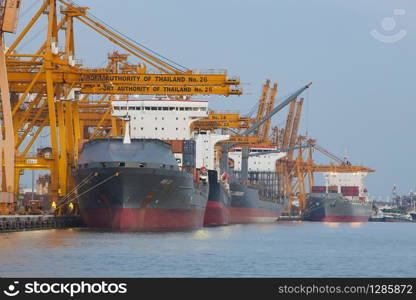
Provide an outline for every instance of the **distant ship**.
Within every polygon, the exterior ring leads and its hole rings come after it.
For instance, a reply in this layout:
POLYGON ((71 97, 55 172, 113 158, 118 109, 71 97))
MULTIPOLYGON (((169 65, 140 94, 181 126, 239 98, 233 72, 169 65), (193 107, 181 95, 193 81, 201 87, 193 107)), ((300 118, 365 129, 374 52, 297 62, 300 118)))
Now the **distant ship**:
POLYGON ((373 208, 372 204, 368 199, 367 189, 363 186, 363 179, 367 174, 361 172, 357 173, 325 173, 326 186, 316 186, 312 187, 312 193, 310 198, 305 216, 308 220, 315 221, 340 222, 367 222, 372 214, 373 208))
MULTIPOLYGON (((241 173, 241 148, 237 148, 229 153, 230 160, 234 162, 234 168, 229 171, 233 174, 222 173, 219 177, 217 172, 210 172, 210 186, 209 199, 207 205, 204 222, 205 226, 213 226, 233 224, 259 223, 268 222, 275 222, 285 208, 285 202, 279 199, 278 186, 278 179, 274 170, 275 166, 276 160, 283 156, 281 153, 267 153, 249 159, 249 169, 247 182, 242 182, 240 177, 241 173)), ((272 147, 256 147, 254 146, 250 148, 251 153, 266 152, 276 149, 272 147)))

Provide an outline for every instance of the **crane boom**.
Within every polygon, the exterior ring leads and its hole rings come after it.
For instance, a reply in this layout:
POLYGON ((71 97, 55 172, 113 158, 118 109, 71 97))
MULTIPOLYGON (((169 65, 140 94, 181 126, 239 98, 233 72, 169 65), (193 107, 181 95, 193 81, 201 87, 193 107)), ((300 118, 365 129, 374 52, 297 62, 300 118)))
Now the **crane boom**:
MULTIPOLYGON (((278 87, 277 83, 275 83, 271 91, 267 105, 267 113, 269 113, 273 110, 275 102, 275 97, 277 93, 277 89, 278 87)), ((261 132, 260 130, 261 135, 260 138, 262 141, 266 141, 268 139, 269 135, 270 127, 271 123, 271 119, 268 119, 263 126, 261 132)))
POLYGON ((262 119, 251 127, 245 130, 241 135, 247 135, 253 132, 257 129, 269 119, 275 115, 278 112, 283 109, 283 108, 294 100, 307 89, 313 84, 309 83, 292 94, 283 101, 277 106, 269 113, 265 115, 262 119))

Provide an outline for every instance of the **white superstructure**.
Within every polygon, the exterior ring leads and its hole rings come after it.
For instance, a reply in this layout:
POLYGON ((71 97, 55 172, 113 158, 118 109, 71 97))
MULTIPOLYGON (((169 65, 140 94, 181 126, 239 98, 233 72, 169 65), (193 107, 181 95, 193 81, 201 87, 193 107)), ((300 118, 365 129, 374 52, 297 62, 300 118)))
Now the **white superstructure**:
MULTIPOLYGON (((197 120, 208 116, 208 101, 174 100, 143 100, 135 99, 133 100, 113 100, 112 104, 113 108, 112 112, 112 116, 130 120, 126 128, 130 129, 130 138, 158 139, 165 140, 195 140, 195 154, 196 168, 204 167, 212 170, 218 168, 215 164, 215 145, 220 141, 229 139, 229 135, 216 134, 210 131, 204 131, 191 133, 190 127, 191 123, 197 120)), ((174 153, 180 167, 183 158, 181 153, 174 153)))
MULTIPOLYGON (((286 156, 286 153, 268 153, 270 154, 258 155, 249 157, 248 162, 248 171, 257 171, 261 172, 272 171, 272 172, 276 171, 276 161, 286 156)), ((234 161, 234 171, 241 171, 241 165, 242 161, 241 156, 241 148, 237 148, 233 151, 229 152, 229 158, 234 161)), ((274 147, 250 147, 250 153, 269 152, 277 149, 274 147)))
POLYGON ((229 139, 229 135, 216 134, 209 131, 203 131, 195 134, 196 146, 196 167, 199 168, 203 166, 208 169, 213 170, 219 168, 215 164, 215 144, 221 141, 229 139))
POLYGON ((113 108, 112 115, 115 117, 130 118, 130 138, 141 138, 170 140, 187 140, 191 139, 190 124, 194 121, 208 116, 208 101, 175 100, 113 100, 112 104, 113 108))
POLYGON ((365 172, 347 173, 331 172, 323 173, 324 178, 326 187, 333 186, 337 186, 339 194, 341 191, 341 187, 345 187, 356 186, 359 188, 359 194, 366 193, 366 189, 364 185, 364 178, 369 174, 365 172))

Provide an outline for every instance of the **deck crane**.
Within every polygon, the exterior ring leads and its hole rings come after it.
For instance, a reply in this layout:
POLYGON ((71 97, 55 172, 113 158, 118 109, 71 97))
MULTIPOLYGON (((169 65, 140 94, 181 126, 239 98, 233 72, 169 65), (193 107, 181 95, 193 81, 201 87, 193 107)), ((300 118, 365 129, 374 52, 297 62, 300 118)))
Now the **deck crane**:
POLYGON ((15 33, 17 28, 18 16, 21 4, 19 0, 0 0, 0 85, 3 121, 0 128, 0 192, 0 214, 13 210, 15 178, 14 172, 15 166, 14 158, 15 154, 13 123, 8 78, 5 53, 6 47, 4 41, 4 33, 15 33), (4 165, 3 162, 3 152, 4 154, 4 165), (4 140, 3 137, 3 129, 4 131, 4 140), (5 180, 3 183, 3 176, 5 180))
MULTIPOLYGON (((294 164, 289 164, 294 160, 295 146, 298 145, 299 147, 302 142, 302 138, 298 136, 298 133, 302 108, 304 99, 302 97, 300 100, 292 102, 287 119, 283 140, 283 147, 288 147, 289 149, 286 156, 276 162, 276 170, 280 179, 279 182, 279 190, 288 200, 288 210, 290 211, 292 207, 292 203, 296 195, 305 195, 305 189, 304 178, 301 176, 304 174, 299 174, 294 164)), ((303 149, 298 147, 298 154, 302 153, 303 149)), ((300 202, 304 201, 301 196, 298 198, 300 202)))
MULTIPOLYGON (((272 88, 268 99, 266 111, 266 114, 270 113, 273 109, 275 104, 275 99, 277 92, 278 87, 277 83, 274 83, 273 88, 272 88)), ((269 138, 271 122, 271 119, 268 119, 263 126, 261 131, 259 132, 261 141, 267 141, 269 138)))
MULTIPOLYGON (((49 187, 52 201, 57 201, 69 191, 73 184, 69 167, 75 163, 84 133, 82 126, 90 122, 87 116, 92 114, 96 119, 99 114, 104 115, 108 110, 109 95, 158 95, 181 96, 204 95, 239 95, 243 92, 239 87, 239 78, 228 78, 227 73, 223 71, 193 71, 171 61, 144 47, 114 30, 92 15, 86 7, 81 7, 63 0, 46 0, 41 3, 39 9, 6 51, 6 68, 7 80, 13 100, 13 107, 2 106, 2 116, 5 126, 6 138, 11 136, 16 165, 14 168, 5 168, 15 176, 8 176, 7 183, 11 191, 17 192, 20 171, 27 169, 50 170, 51 180, 49 187), (77 59, 74 26, 77 21, 113 43, 139 62, 135 68, 127 65, 115 72, 112 68, 84 68, 77 59), (34 53, 18 53, 16 49, 29 34, 42 15, 47 17, 46 39, 34 53), (51 150, 46 156, 29 155, 31 149, 44 129, 48 130, 51 150), (91 102, 88 96, 101 95, 100 100, 91 102), (7 122, 7 112, 11 110, 11 118, 7 122), (58 3, 63 4, 58 14, 58 3), (62 44, 59 38, 65 36, 62 44)), ((94 136, 112 134, 107 131, 109 121, 107 117, 100 125, 94 136)), ((13 162, 10 155, 5 157, 4 165, 13 162)))
MULTIPOLYGON (((249 128, 244 130, 240 136, 242 139, 241 143, 236 142, 226 143, 222 145, 221 154, 221 172, 227 172, 228 168, 228 150, 237 145, 247 143, 248 140, 244 140, 244 138, 247 138, 250 134, 254 132, 268 120, 290 103, 297 99, 297 97, 301 94, 313 84, 309 83, 292 94, 285 99, 270 112, 265 115, 261 120, 257 122, 249 128)), ((247 180, 248 174, 248 162, 249 152, 247 147, 243 145, 242 149, 241 180, 247 180)))
POLYGON ((253 120, 253 124, 257 123, 258 122, 264 117, 266 110, 267 101, 267 97, 269 92, 270 85, 270 81, 268 78, 263 86, 261 97, 259 101, 256 118, 253 120))

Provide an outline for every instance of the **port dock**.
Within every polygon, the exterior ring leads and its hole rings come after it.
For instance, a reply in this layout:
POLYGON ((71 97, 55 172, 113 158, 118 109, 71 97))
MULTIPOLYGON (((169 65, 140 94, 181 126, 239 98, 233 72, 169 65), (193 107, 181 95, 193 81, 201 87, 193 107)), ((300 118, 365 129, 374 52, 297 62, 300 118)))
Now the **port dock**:
POLYGON ((4 215, 0 217, 0 232, 24 231, 29 230, 52 229, 60 229, 72 227, 83 227, 83 224, 79 216, 66 216, 44 215, 4 215))

